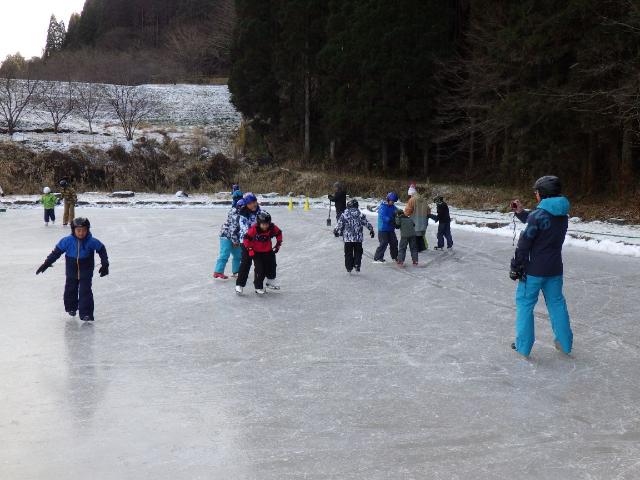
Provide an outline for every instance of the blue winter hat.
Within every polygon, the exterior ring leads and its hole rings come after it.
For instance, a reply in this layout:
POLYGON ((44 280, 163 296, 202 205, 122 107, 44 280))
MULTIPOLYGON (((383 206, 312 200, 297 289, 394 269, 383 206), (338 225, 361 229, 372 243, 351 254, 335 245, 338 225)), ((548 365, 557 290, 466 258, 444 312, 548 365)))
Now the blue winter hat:
POLYGON ((240 186, 237 184, 233 184, 232 188, 232 192, 235 192, 240 190, 240 186))
POLYGON ((256 196, 252 193, 250 192, 246 194, 245 193, 244 198, 245 204, 248 204, 253 202, 257 202, 258 200, 256 196))
POLYGON ((243 193, 243 192, 239 190, 236 190, 232 192, 232 197, 234 200, 238 199, 242 199, 244 194, 243 193))

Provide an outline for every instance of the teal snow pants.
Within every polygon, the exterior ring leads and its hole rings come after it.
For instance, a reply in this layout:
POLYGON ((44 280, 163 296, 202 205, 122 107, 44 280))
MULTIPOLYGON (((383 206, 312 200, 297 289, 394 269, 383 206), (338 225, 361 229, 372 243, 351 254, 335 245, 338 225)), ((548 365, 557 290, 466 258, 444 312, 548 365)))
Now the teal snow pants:
POLYGON ((516 307, 517 311, 516 322, 516 350, 527 357, 530 353, 535 340, 534 317, 534 309, 538 300, 540 289, 543 292, 555 338, 565 353, 571 353, 573 338, 567 306, 563 293, 563 276, 539 277, 528 275, 526 281, 520 280, 516 292, 516 307))
POLYGON ((242 253, 241 246, 234 247, 232 241, 229 239, 224 237, 220 237, 220 251, 215 268, 215 273, 219 273, 224 274, 225 268, 230 256, 233 256, 232 263, 232 273, 235 274, 239 272, 242 253))

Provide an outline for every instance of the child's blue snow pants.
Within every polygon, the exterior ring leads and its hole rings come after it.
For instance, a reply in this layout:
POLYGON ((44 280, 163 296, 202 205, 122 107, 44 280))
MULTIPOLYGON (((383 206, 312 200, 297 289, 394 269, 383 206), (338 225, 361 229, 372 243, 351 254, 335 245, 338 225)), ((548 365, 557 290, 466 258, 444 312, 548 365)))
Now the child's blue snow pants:
POLYGON ((516 328, 516 350, 523 355, 529 356, 535 340, 534 321, 534 309, 538 300, 540 289, 543 292, 555 338, 559 343, 565 353, 571 353, 573 338, 566 302, 562 291, 563 285, 563 276, 539 277, 528 275, 526 281, 520 280, 516 292, 516 305, 517 309, 516 328))
POLYGON ((224 274, 225 268, 230 256, 233 256, 232 263, 232 273, 237 273, 239 272, 242 254, 241 246, 234 247, 232 241, 229 239, 224 237, 220 237, 220 251, 215 268, 215 273, 220 273, 224 274))

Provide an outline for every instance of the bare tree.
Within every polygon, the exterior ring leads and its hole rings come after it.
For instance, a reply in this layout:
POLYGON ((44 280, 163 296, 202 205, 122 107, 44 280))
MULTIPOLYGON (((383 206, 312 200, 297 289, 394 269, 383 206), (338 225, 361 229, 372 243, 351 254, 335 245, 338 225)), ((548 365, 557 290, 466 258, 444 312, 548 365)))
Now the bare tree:
POLYGON ((60 129, 60 125, 69 117, 76 107, 76 100, 74 97, 74 91, 71 82, 44 82, 39 89, 37 97, 39 106, 45 111, 40 113, 51 120, 54 131, 57 135, 60 129))
POLYGON ((75 88, 75 95, 77 102, 77 109, 81 118, 87 121, 90 133, 93 134, 93 124, 99 110, 104 102, 103 89, 98 85, 94 83, 90 83, 86 84, 78 84, 75 88))
POLYGON ((19 123, 22 116, 31 103, 32 99, 40 83, 29 78, 25 79, 18 79, 14 77, 16 72, 8 71, 3 79, 0 79, 0 120, 6 127, 10 135, 13 135, 19 123))
POLYGON ((118 118, 128 141, 132 140, 136 131, 154 110, 154 102, 151 94, 139 86, 113 85, 109 85, 104 89, 106 101, 111 107, 118 118))

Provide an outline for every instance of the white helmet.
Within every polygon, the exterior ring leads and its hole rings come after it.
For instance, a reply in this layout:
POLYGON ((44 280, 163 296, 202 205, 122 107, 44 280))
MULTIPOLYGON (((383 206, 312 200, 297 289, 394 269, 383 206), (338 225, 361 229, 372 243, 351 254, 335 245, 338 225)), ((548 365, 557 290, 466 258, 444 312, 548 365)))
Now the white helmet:
POLYGON ((45 187, 43 190, 44 195, 45 194, 47 194, 51 193, 51 189, 49 187, 45 187))

